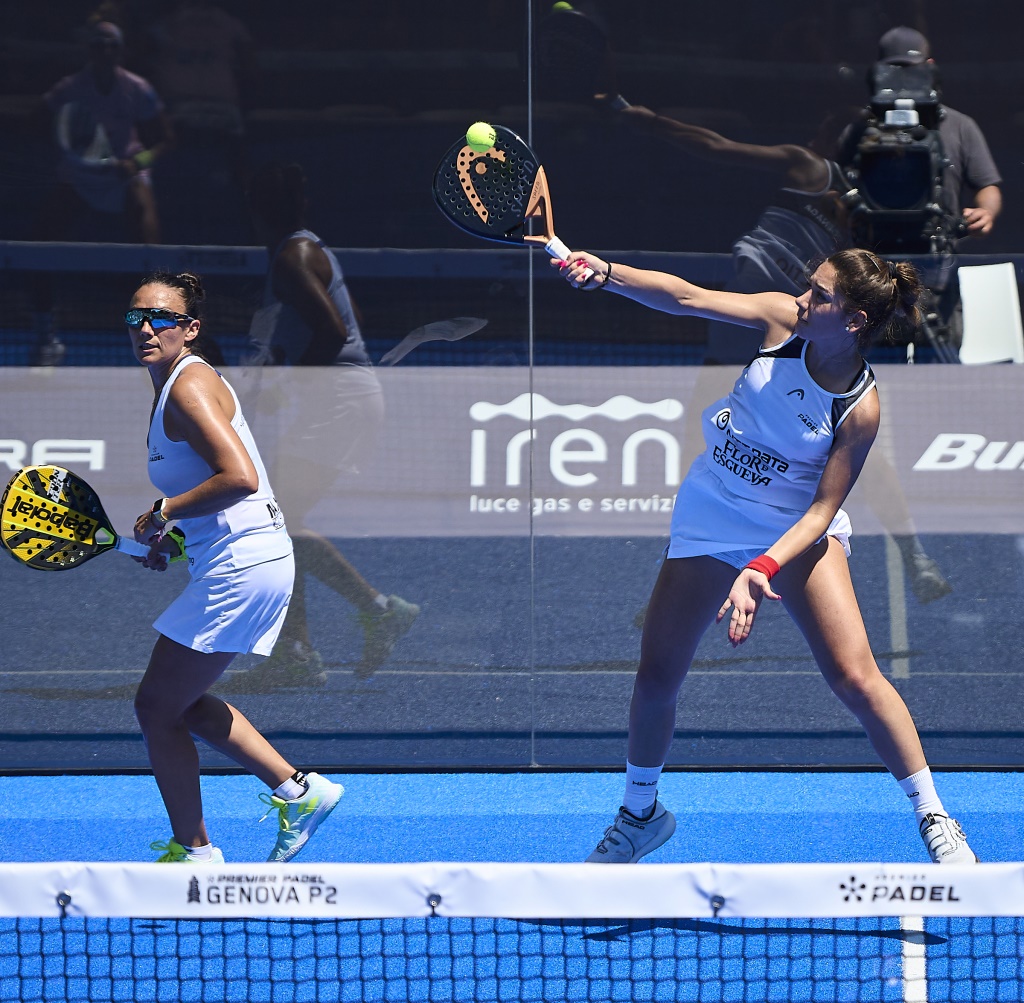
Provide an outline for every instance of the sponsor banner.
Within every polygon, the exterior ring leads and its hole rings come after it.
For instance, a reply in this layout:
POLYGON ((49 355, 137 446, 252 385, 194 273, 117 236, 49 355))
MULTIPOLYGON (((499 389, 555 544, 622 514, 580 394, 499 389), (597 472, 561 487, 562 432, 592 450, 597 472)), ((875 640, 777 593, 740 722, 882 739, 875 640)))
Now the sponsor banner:
POLYGON ((376 918, 414 916, 599 919, 701 917, 812 918, 902 916, 1019 916, 1024 902, 1024 863, 936 866, 928 864, 655 864, 637 868, 598 868, 584 864, 427 863, 394 864, 253 864, 193 865, 60 863, 0 865, 0 915, 183 918, 293 917, 298 918, 376 918))
POLYGON ((785 864, 715 865, 711 883, 703 888, 718 907, 717 916, 829 918, 920 915, 931 916, 989 916, 1012 915, 1024 910, 1024 864, 957 865, 856 863, 852 864, 785 864))
MULTIPOLYGON (((395 368, 376 371, 337 367, 328 369, 227 369, 226 374, 238 391, 290 529, 306 528, 329 536, 667 535, 676 487, 702 444, 700 411, 727 393, 738 372, 732 367, 395 368)), ((879 437, 846 507, 859 533, 955 532, 1024 533, 1024 508, 1019 502, 1024 472, 1024 366, 885 366, 878 369, 883 419, 879 437)), ((157 493, 148 480, 146 435, 153 390, 145 371, 127 368, 0 370, 0 477, 27 463, 53 462, 70 467, 94 484, 118 530, 125 532, 157 493)))

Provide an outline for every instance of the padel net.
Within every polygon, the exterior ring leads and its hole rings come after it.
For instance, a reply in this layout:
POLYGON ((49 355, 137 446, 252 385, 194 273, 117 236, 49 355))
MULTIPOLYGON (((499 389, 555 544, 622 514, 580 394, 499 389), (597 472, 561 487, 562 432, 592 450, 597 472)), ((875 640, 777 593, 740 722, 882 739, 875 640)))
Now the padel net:
POLYGON ((1024 863, 934 867, 897 864, 648 865, 642 868, 596 868, 581 864, 445 864, 160 866, 155 864, 0 864, 0 997, 3 1001, 186 1000, 446 1001, 781 1000, 1007 1001, 1019 999, 1024 985, 1024 863))

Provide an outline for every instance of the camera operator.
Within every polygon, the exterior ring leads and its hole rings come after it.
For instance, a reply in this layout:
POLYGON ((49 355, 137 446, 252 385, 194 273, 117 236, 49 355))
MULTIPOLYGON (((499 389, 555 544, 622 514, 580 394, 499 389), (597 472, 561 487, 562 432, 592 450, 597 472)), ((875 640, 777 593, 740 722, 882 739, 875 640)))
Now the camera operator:
MULTIPOLYGON (((981 237, 989 234, 1002 207, 1001 178, 981 129, 971 117, 940 103, 937 71, 926 36, 903 25, 884 33, 879 44, 879 59, 872 73, 872 87, 881 79, 886 87, 900 89, 901 74, 888 68, 906 68, 907 93, 915 93, 923 80, 923 102, 894 102, 897 109, 910 105, 909 121, 920 121, 901 130, 900 111, 886 113, 886 124, 879 127, 878 93, 862 119, 848 128, 841 137, 837 160, 848 172, 854 185, 858 184, 858 168, 862 170, 860 194, 869 204, 854 205, 851 220, 856 242, 858 217, 869 235, 860 241, 888 253, 927 254, 932 260, 917 261, 933 302, 925 305, 925 332, 943 361, 955 361, 963 333, 953 253, 961 236, 981 237), (922 227, 916 243, 896 217, 913 217, 910 212, 893 213, 872 205, 866 183, 872 136, 885 140, 907 140, 906 149, 914 142, 920 150, 932 143, 935 177, 924 182, 932 191, 923 191, 918 203, 922 227)), ((919 170, 919 162, 892 156, 876 180, 876 188, 892 187, 893 204, 908 198, 912 172, 919 170)))

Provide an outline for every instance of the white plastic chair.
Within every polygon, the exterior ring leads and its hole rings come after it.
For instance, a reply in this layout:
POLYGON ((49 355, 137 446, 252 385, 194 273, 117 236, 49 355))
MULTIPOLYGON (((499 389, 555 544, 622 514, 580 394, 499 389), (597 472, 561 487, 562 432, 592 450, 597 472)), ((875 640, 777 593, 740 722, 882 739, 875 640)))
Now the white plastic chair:
POLYGON ((1015 267, 1012 262, 988 265, 962 266, 958 269, 963 315, 963 335, 959 355, 960 363, 972 365, 1009 362, 1024 363, 1024 339, 1015 267))

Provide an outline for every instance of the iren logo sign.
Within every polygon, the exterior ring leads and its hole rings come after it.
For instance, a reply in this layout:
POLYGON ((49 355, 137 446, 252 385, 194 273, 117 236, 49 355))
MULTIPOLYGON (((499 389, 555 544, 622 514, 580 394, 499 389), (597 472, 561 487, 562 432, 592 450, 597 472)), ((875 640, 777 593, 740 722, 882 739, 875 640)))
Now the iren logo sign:
MULTIPOLYGON (((494 491, 521 488, 528 479, 530 447, 534 443, 534 485, 541 491, 565 489, 604 491, 620 495, 623 488, 637 487, 643 478, 650 490, 675 489, 680 481, 681 448, 677 437, 663 424, 678 421, 684 413, 682 402, 669 398, 649 403, 624 395, 612 396, 599 405, 559 404, 538 393, 522 393, 506 403, 475 402, 468 413, 478 427, 500 418, 510 418, 530 427, 508 432, 506 422, 501 432, 479 427, 471 429, 470 460, 470 487, 494 491)), ((629 511, 663 511, 671 508, 671 494, 634 498, 534 498, 534 511, 600 510, 629 511)), ((491 498, 472 495, 470 511, 519 511, 515 498, 491 498)))

